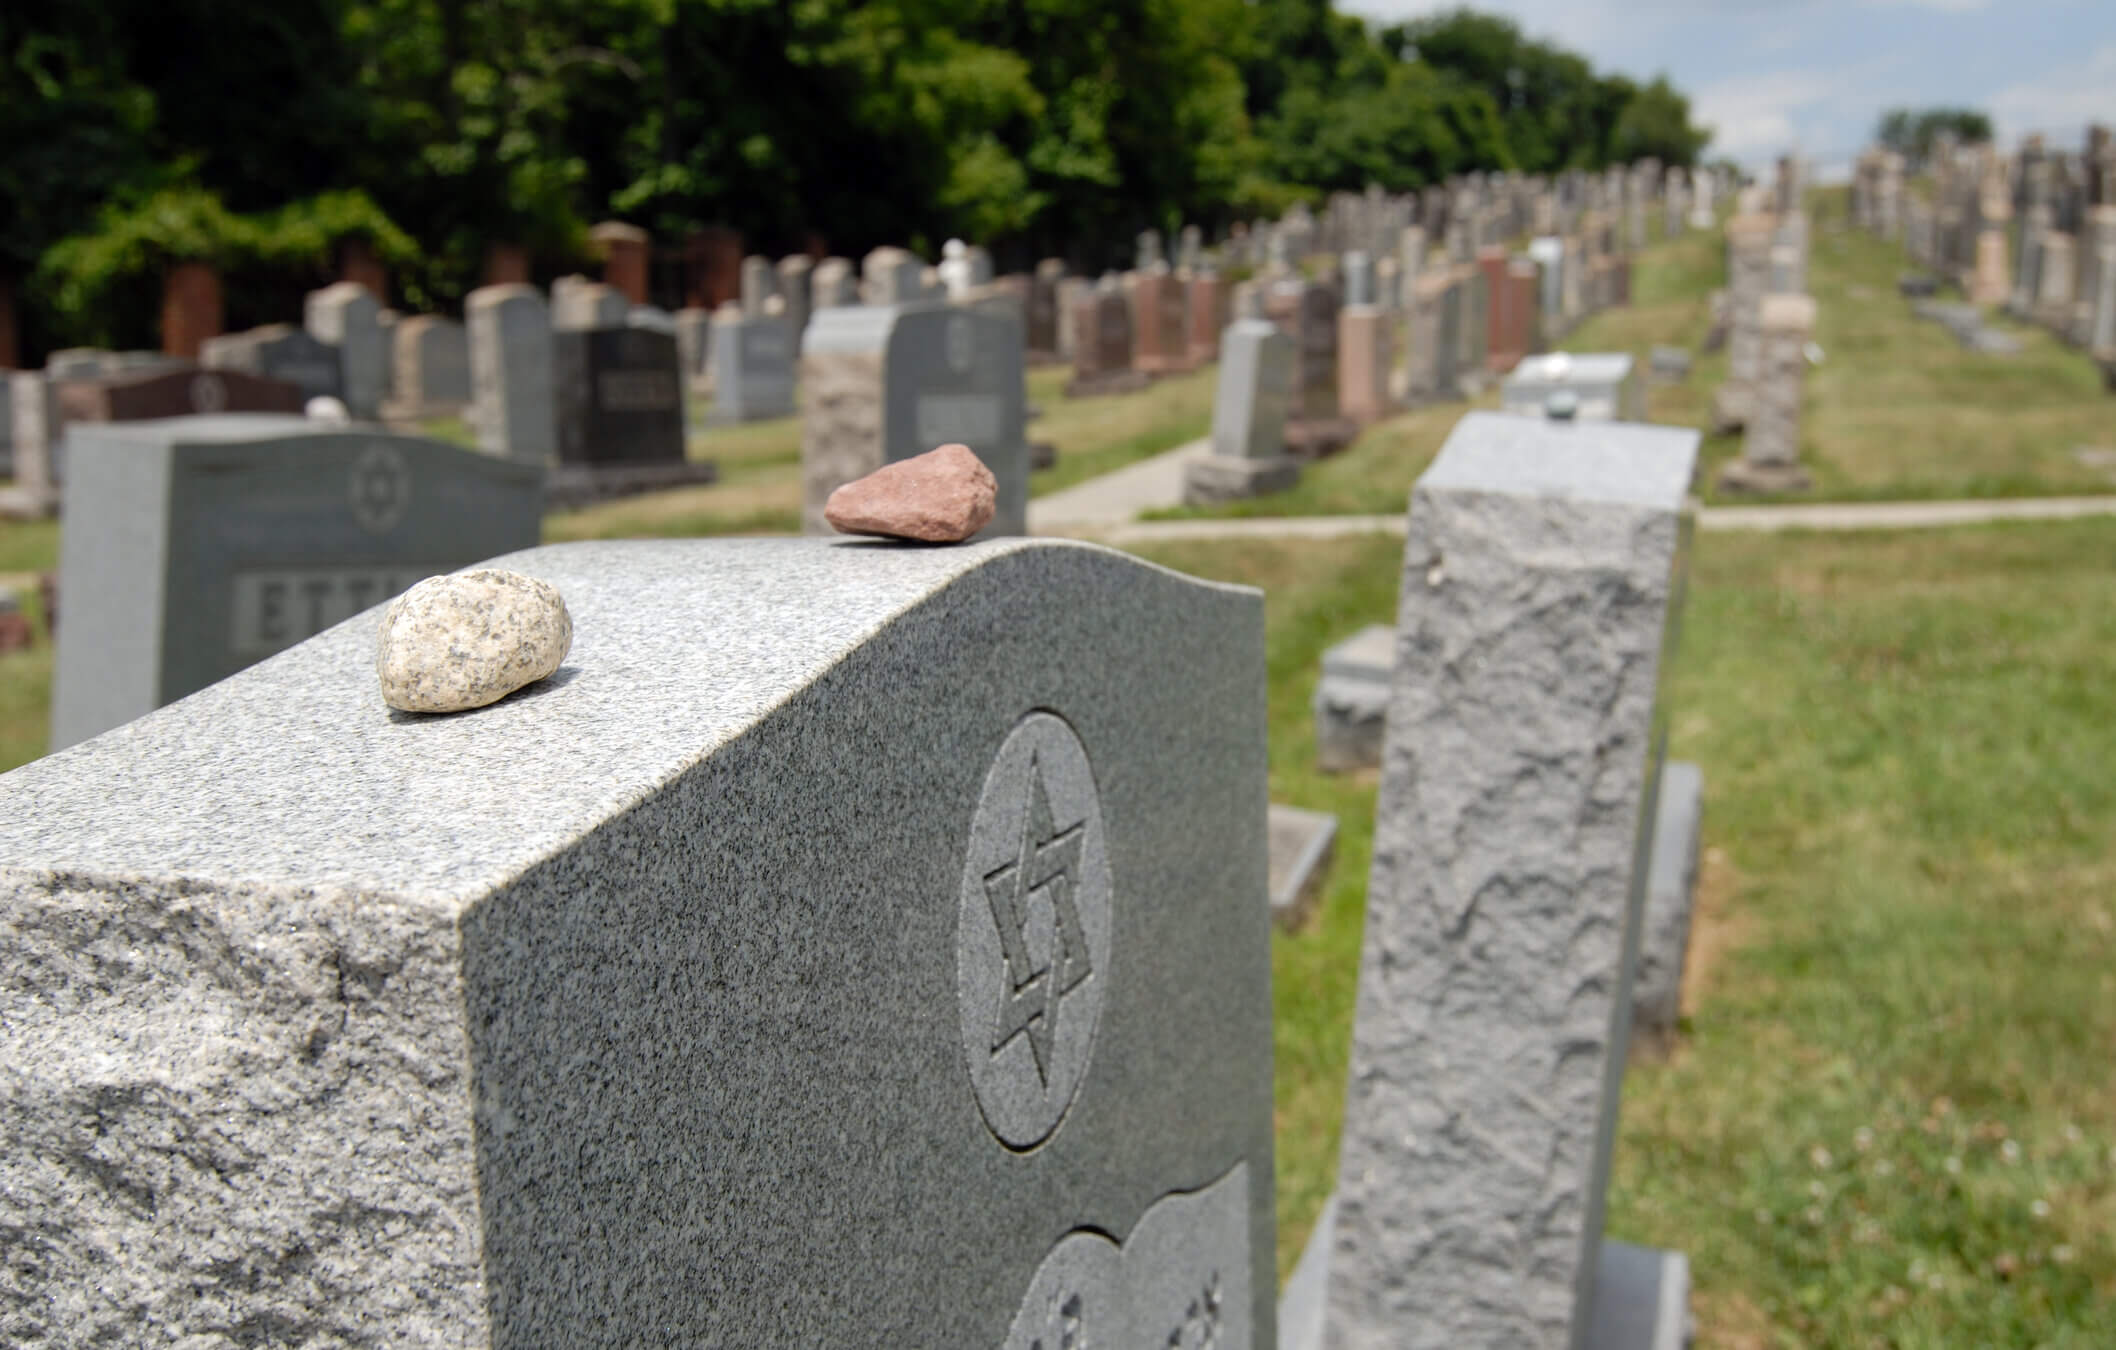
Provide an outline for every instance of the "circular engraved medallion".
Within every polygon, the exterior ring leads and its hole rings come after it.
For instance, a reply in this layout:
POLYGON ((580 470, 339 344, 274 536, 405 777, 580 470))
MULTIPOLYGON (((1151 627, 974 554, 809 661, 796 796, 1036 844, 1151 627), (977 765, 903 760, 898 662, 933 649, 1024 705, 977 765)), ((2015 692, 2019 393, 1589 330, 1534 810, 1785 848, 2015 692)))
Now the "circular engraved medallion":
POLYGON ((961 886, 957 970, 963 1044, 975 1096, 988 1127, 1007 1146, 1020 1151, 1039 1145, 1057 1129, 1083 1080, 1091 1056, 1100 1007, 1111 976, 1112 882, 1098 795, 1084 746, 1064 719, 1044 711, 1025 716, 1005 738, 986 776, 971 830, 961 886))
POLYGON ((400 450, 387 444, 371 444, 361 450, 355 458, 349 476, 349 503, 355 522, 363 529, 374 534, 387 533, 401 521, 410 503, 411 477, 408 463, 400 450))
POLYGON ((974 357, 974 326, 967 317, 960 315, 950 316, 944 337, 946 359, 951 370, 958 374, 968 373, 974 357))
POLYGON ((201 414, 219 413, 226 408, 227 400, 224 382, 218 375, 208 372, 202 372, 193 377, 189 387, 190 399, 194 412, 201 414))

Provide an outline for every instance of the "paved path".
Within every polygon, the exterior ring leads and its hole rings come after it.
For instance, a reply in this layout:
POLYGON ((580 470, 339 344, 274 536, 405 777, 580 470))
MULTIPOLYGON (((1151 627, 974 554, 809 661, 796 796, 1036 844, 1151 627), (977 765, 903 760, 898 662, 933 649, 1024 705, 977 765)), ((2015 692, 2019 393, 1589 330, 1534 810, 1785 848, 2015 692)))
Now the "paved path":
POLYGON ((1102 476, 1030 501, 1027 521, 1031 534, 1074 533, 1122 526, 1146 510, 1181 505, 1183 462, 1209 450, 1209 439, 1200 439, 1102 476))
MULTIPOLYGON (((1704 531, 1850 530, 1932 528, 1997 521, 2061 519, 2116 515, 2116 495, 2097 497, 1870 503, 1831 503, 1701 508, 1697 526, 1704 531)), ((1085 521, 1038 532, 1089 534, 1114 545, 1216 538, 1325 539, 1372 533, 1404 533, 1405 515, 1173 520, 1096 524, 1085 521)))

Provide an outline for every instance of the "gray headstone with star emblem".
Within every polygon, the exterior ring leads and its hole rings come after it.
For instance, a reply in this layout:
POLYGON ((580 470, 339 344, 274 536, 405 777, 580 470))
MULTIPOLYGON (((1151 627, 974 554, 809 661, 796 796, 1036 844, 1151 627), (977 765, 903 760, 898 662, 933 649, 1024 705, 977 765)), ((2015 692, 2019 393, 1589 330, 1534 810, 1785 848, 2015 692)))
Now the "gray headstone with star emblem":
POLYGON ((0 1147, 0 1223, 39 1233, 18 1301, 83 1341, 151 1326, 173 1341, 269 1318, 274 1340, 477 1346, 1271 1347, 1275 1277, 1262 599, 1081 542, 1013 539, 940 550, 837 539, 567 543, 494 560, 557 586, 574 620, 573 648, 555 677, 487 708, 443 717, 393 714, 379 702, 372 611, 102 739, 0 777, 0 967, 19 974, 0 1147))
POLYGON ((58 631, 50 744, 60 749, 139 717, 377 604, 423 578, 537 543, 543 491, 541 469, 422 439, 326 425, 291 416, 230 414, 76 426, 69 430, 69 479, 59 567, 68 620, 58 631))

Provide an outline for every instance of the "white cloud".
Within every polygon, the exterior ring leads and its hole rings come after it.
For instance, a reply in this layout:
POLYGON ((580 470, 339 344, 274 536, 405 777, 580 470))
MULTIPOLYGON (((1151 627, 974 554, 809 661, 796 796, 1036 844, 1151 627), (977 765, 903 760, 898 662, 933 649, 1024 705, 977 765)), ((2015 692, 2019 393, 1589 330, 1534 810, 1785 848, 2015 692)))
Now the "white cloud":
POLYGON ((1801 117, 1831 98, 1841 85, 1841 77, 1809 71, 1793 70, 1737 77, 1705 86, 1692 98, 1695 119, 1715 128, 1710 152, 1742 160, 1760 160, 1798 146, 1801 117))
POLYGON ((2001 144, 2011 144, 2024 134, 2041 132, 2058 137, 2061 144, 2076 143, 2086 123, 2116 119, 2116 42, 2098 46, 2084 60, 2047 72, 2039 78, 2010 85, 1977 102, 1991 113, 2001 144))

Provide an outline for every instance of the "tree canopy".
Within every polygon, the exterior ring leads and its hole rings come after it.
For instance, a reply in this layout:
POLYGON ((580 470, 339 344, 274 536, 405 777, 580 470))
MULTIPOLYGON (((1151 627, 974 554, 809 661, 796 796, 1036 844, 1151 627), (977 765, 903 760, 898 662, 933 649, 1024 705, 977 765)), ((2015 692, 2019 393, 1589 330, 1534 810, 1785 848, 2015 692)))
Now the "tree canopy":
POLYGON ((638 222, 670 245, 699 223, 731 224, 755 251, 790 252, 820 240, 849 256, 888 241, 931 252, 950 234, 982 241, 1013 260, 1057 253, 1091 265, 1122 256, 1139 228, 1223 224, 1371 182, 1401 192, 1468 169, 1584 170, 1645 156, 1691 164, 1708 138, 1665 78, 1640 87, 1499 19, 1465 10, 1378 30, 1322 0, 289 0, 233 7, 218 0, 98 0, 98 4, 0 7, 0 277, 16 278, 34 343, 146 340, 159 268, 185 256, 218 262, 230 275, 232 318, 250 279, 291 270, 322 280, 339 233, 366 236, 411 304, 446 307, 477 283, 490 244, 521 244, 550 268, 582 262, 587 224, 610 217, 638 222))
POLYGON ((1922 109, 1898 107, 1883 113, 1875 137, 1885 147, 1903 155, 1914 165, 1921 165, 1929 156, 1939 136, 1950 132, 1964 144, 1987 143, 1995 138, 1990 117, 1981 111, 1959 107, 1937 107, 1922 109))

